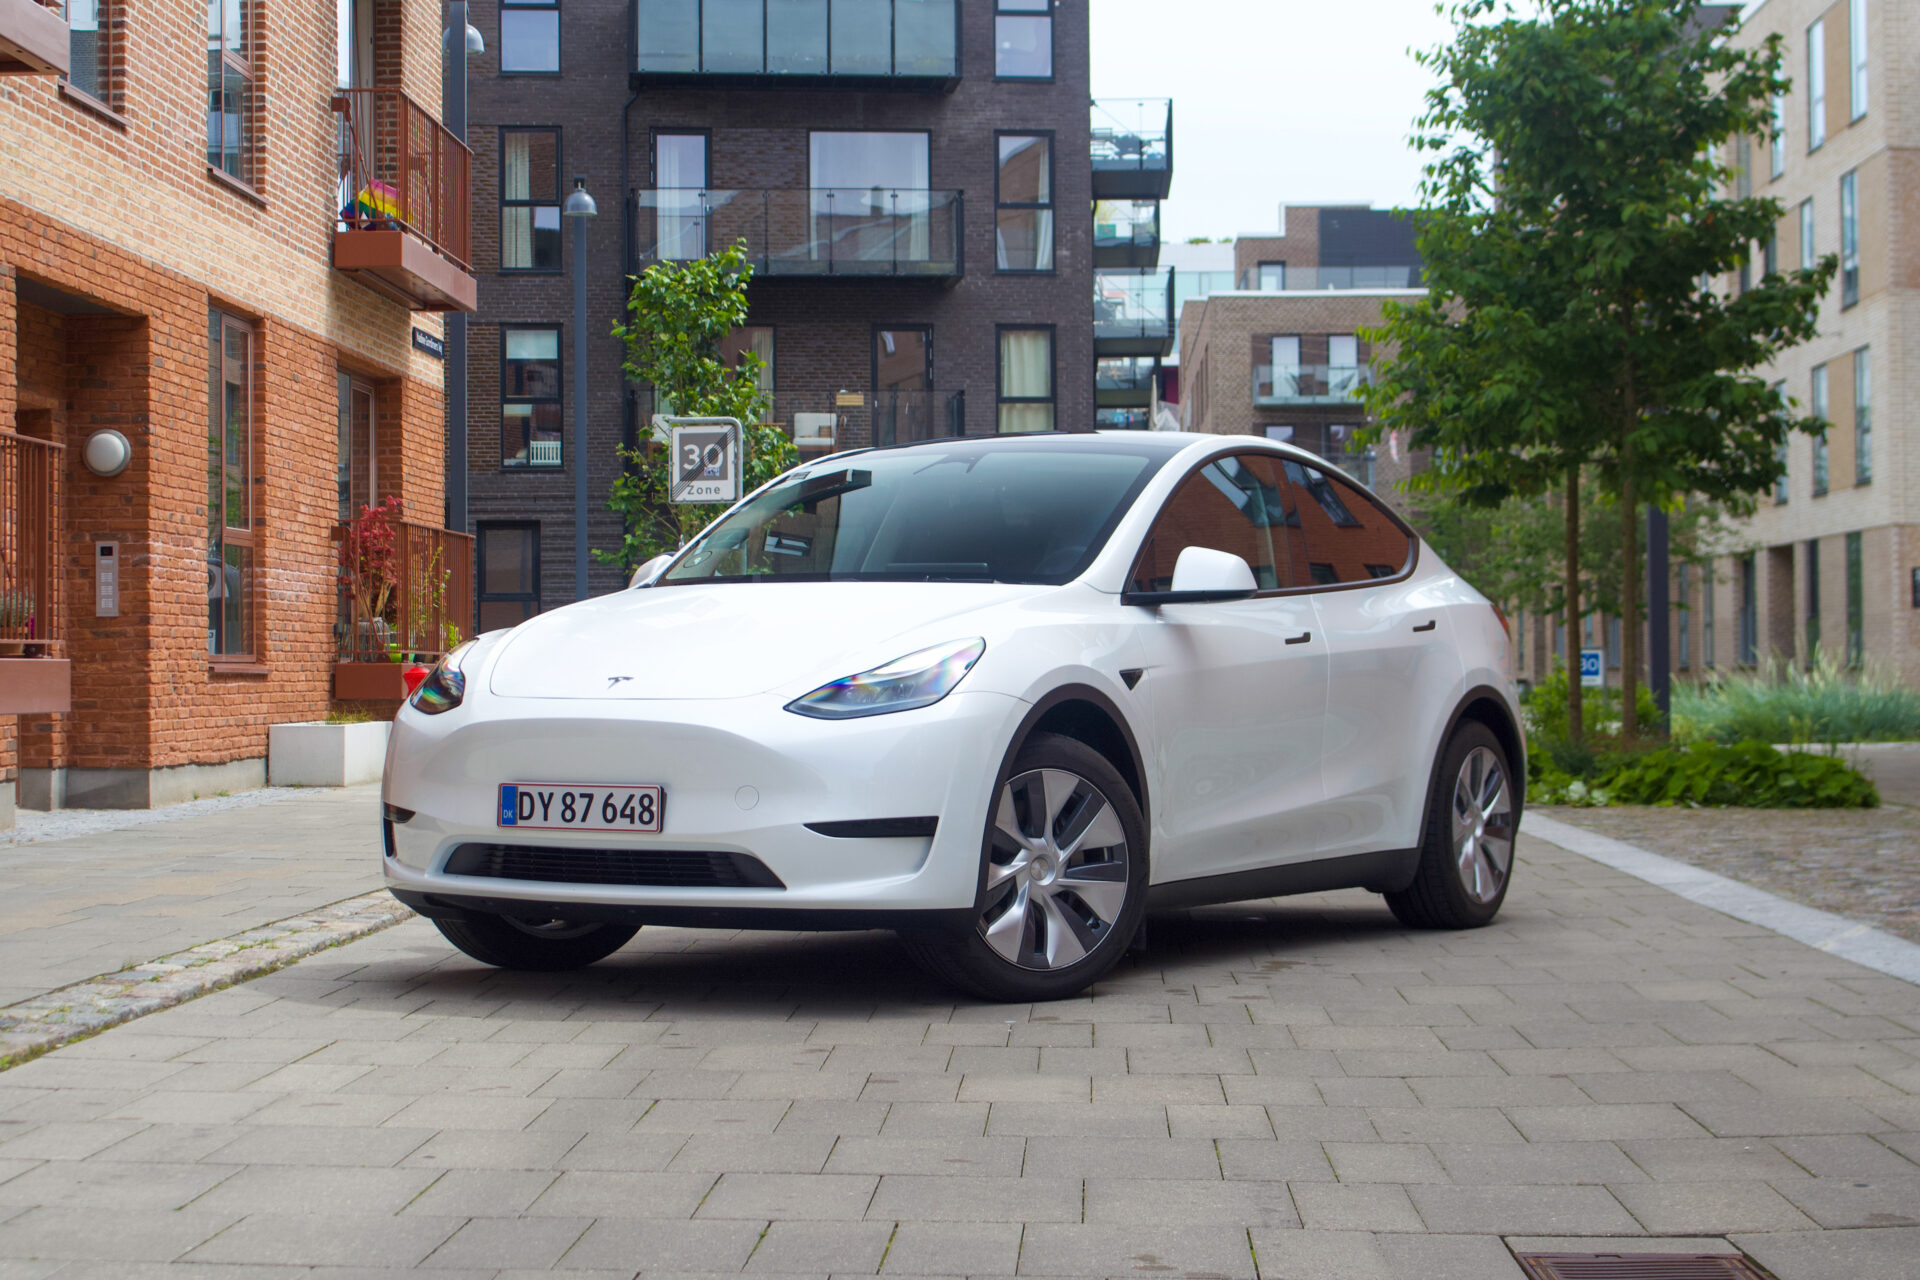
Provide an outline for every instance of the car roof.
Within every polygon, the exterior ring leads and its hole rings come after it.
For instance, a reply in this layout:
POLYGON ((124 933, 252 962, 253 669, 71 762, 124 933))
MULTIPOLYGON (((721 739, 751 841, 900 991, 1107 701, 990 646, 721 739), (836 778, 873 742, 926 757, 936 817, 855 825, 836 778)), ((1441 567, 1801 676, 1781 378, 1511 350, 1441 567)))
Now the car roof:
POLYGON ((1118 429, 1102 429, 1087 431, 1052 431, 936 437, 897 444, 846 450, 815 461, 851 457, 862 453, 880 452, 937 446, 1017 449, 1043 443, 1056 446, 1068 441, 1100 452, 1120 447, 1128 452, 1156 454, 1165 460, 1201 444, 1259 445, 1277 453, 1312 456, 1280 442, 1253 436, 1231 436, 1208 433, 1170 432, 1118 429))

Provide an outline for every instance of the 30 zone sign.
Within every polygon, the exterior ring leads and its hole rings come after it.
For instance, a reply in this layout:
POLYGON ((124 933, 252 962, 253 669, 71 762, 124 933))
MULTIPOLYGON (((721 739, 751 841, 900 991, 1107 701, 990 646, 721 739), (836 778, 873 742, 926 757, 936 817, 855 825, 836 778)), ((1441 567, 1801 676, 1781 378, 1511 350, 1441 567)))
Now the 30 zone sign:
POLYGON ((741 498, 741 427, 732 419, 672 420, 670 445, 672 452, 671 502, 680 504, 734 502, 741 498))

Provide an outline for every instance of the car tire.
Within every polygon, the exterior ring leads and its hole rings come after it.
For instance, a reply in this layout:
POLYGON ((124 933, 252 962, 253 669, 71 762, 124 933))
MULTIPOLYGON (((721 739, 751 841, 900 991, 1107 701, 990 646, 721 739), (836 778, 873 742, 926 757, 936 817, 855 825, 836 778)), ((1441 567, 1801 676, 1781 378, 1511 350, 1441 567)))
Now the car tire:
POLYGON ((1405 890, 1384 894, 1387 904, 1402 924, 1421 929, 1464 929, 1485 926, 1497 916, 1511 881, 1515 837, 1524 798, 1512 775, 1504 746, 1488 726, 1471 720, 1458 728, 1445 746, 1424 826, 1415 879, 1405 890))
POLYGON ((432 922, 455 947, 474 959, 499 968, 524 971, 561 971, 583 968, 616 952, 635 936, 639 927, 596 922, 577 922, 561 920, 521 920, 503 916, 471 915, 436 919, 432 922))
POLYGON ((989 1000, 1018 1002, 1064 999, 1081 991, 1111 969, 1124 955, 1144 916, 1148 873, 1148 837, 1140 807, 1126 781, 1103 755, 1077 740, 1042 732, 1027 738, 999 783, 983 838, 982 867, 973 928, 959 934, 902 934, 912 957, 935 977, 989 1000))

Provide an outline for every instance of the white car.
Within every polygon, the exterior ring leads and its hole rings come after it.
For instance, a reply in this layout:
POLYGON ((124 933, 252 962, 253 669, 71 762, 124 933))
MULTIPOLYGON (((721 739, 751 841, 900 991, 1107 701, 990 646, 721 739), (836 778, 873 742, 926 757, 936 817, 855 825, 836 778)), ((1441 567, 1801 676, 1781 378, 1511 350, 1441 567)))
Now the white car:
POLYGON ((471 957, 507 968, 562 969, 593 963, 623 946, 641 925, 899 930, 916 959, 954 984, 995 999, 1063 998, 1093 982, 1126 952, 1147 910, 1348 887, 1374 889, 1408 925, 1463 929, 1491 921, 1507 892, 1526 771, 1505 620, 1364 488, 1306 452, 1258 438, 1107 432, 954 439, 841 454, 799 467, 749 496, 634 589, 549 612, 451 651, 395 718, 383 790, 386 884, 471 957))

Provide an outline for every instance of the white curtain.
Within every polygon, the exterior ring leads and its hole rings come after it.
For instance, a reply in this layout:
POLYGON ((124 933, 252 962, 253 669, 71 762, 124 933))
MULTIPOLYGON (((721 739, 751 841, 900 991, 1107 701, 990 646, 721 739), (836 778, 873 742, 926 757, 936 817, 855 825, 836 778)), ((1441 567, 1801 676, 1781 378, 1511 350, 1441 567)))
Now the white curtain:
MULTIPOLYGON (((501 266, 505 269, 527 269, 533 266, 532 229, 533 212, 530 206, 502 207, 501 228, 501 266)), ((503 200, 527 200, 531 197, 530 180, 532 134, 525 132, 507 133, 503 153, 501 195, 503 200)))
POLYGON ((708 183, 705 136, 661 134, 655 139, 655 179, 657 187, 659 256, 666 261, 684 261, 704 257, 708 248, 703 204, 708 183))
MULTIPOLYGON (((1052 397, 1053 367, 1050 332, 1042 330, 1004 330, 1000 336, 1000 365, 1001 395, 1010 397, 1052 397)), ((1003 432, 1027 432, 1050 430, 1054 424, 1054 405, 1049 402, 1037 404, 1000 404, 999 409, 999 429, 1003 432)))

